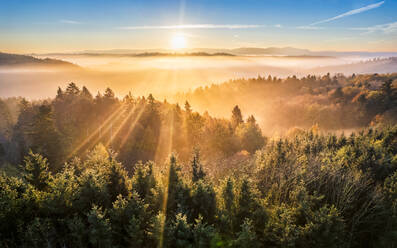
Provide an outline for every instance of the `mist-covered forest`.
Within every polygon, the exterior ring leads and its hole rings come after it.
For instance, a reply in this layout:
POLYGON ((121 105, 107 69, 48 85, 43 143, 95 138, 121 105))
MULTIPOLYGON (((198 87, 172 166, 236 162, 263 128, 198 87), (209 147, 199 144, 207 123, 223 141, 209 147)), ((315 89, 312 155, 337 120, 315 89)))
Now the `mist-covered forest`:
POLYGON ((272 77, 236 80, 178 95, 168 101, 155 99, 153 95, 137 96, 132 92, 121 98, 116 97, 112 89, 93 94, 86 87, 72 83, 58 90, 54 98, 31 101, 17 97, 0 99, 0 247, 393 247, 397 246, 397 91, 395 74, 348 75, 322 76, 290 77, 283 79, 272 77), (277 130, 277 135, 268 135, 277 130))
POLYGON ((255 115, 259 124, 266 135, 282 135, 292 128, 299 127, 307 129, 314 125, 318 125, 322 130, 346 131, 378 124, 378 123, 391 124, 396 123, 397 113, 396 91, 397 85, 397 74, 367 74, 346 76, 342 74, 329 75, 329 73, 322 76, 310 75, 300 78, 293 76, 285 78, 259 76, 255 78, 247 79, 243 78, 231 80, 222 84, 215 84, 211 86, 201 87, 187 93, 180 93, 174 96, 175 101, 181 102, 187 100, 201 111, 208 111, 211 115, 222 116, 236 104, 244 111, 255 115))

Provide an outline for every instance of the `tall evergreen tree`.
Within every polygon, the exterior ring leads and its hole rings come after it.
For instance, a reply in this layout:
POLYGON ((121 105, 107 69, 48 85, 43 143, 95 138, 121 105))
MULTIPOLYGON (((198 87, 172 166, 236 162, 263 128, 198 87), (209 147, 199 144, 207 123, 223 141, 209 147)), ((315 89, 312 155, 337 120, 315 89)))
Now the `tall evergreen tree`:
POLYGON ((39 154, 36 154, 31 151, 30 150, 28 156, 25 157, 24 164, 24 172, 25 172, 24 176, 27 181, 38 189, 43 190, 48 186, 50 178, 49 166, 46 158, 45 158, 39 154))
POLYGON ((191 107, 188 101, 185 101, 185 106, 184 104, 185 111, 188 115, 189 114, 192 112, 191 107))
POLYGON ((240 109, 237 104, 233 109, 232 112, 232 116, 231 120, 233 129, 237 128, 236 127, 244 122, 243 119, 242 114, 240 109))
POLYGON ((59 166, 61 161, 63 160, 63 156, 61 148, 61 139, 60 135, 55 126, 51 105, 45 103, 39 107, 38 112, 34 117, 31 131, 30 135, 32 139, 32 150, 41 154, 45 156, 49 160, 55 170, 59 166))
POLYGON ((193 182, 197 182, 199 180, 204 179, 205 175, 205 173, 200 162, 200 153, 198 149, 195 149, 194 152, 193 157, 191 161, 192 171, 192 180, 193 182))

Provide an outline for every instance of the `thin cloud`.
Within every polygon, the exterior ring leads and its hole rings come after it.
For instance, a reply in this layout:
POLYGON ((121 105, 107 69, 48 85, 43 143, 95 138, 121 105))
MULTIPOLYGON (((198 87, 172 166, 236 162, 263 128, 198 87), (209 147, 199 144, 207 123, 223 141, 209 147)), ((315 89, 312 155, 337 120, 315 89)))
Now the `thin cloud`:
POLYGON ((389 23, 377 25, 367 27, 351 28, 353 30, 357 30, 366 31, 364 34, 377 32, 381 32, 387 34, 393 33, 397 32, 397 22, 391 22, 393 23, 389 23))
POLYGON ((311 25, 307 26, 300 26, 296 27, 297 29, 310 30, 319 30, 324 28, 322 27, 314 26, 310 26, 311 25))
POLYGON ((80 22, 72 20, 63 19, 58 21, 61 23, 68 24, 83 24, 80 22))
POLYGON ((188 24, 184 25, 169 25, 147 26, 127 26, 119 27, 116 29, 129 30, 150 30, 169 29, 246 29, 257 28, 266 27, 263 25, 255 25, 233 24, 225 24, 221 25, 215 24, 188 24))
POLYGON ((315 25, 330 22, 339 19, 349 16, 357 14, 368 11, 369 10, 374 9, 379 7, 385 3, 385 1, 382 1, 377 3, 368 5, 364 7, 356 9, 349 11, 337 16, 327 19, 323 20, 310 24, 311 25, 315 25))

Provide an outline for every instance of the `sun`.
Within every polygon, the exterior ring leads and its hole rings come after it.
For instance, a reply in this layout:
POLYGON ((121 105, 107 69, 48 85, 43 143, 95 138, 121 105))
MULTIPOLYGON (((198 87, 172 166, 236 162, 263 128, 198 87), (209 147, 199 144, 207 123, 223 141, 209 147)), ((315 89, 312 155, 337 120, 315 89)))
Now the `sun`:
POLYGON ((186 48, 186 38, 181 34, 177 34, 173 36, 171 40, 171 47, 174 51, 175 50, 186 48))

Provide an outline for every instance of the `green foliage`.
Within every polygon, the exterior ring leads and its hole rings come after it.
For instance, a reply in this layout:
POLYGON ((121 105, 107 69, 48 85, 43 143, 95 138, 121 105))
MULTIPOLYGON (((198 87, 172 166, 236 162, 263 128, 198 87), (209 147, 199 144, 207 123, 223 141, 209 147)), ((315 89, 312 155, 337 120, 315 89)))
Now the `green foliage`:
POLYGON ((147 207, 144 203, 135 192, 132 197, 128 200, 119 195, 117 199, 113 204, 113 208, 109 212, 111 224, 113 237, 114 242, 120 243, 122 247, 134 246, 138 247, 142 247, 143 244, 148 241, 146 236, 145 231, 149 228, 148 223, 150 223, 150 217, 147 211, 147 207))
POLYGON ((46 101, 29 102, 24 99, 19 101, 19 112, 9 113, 8 107, 0 101, 0 112, 4 109, 4 120, 0 122, 0 134, 1 162, 20 163, 30 150, 41 154, 49 160, 53 172, 60 170, 63 163, 76 156, 84 158, 97 144, 103 144, 106 150, 111 149, 119 161, 126 165, 128 173, 134 171, 133 165, 139 161, 147 162, 151 160, 164 161, 171 151, 177 151, 181 160, 187 163, 192 148, 200 148, 202 159, 230 156, 242 150, 246 150, 252 153, 263 146, 264 138, 253 116, 244 124, 241 111, 236 105, 231 120, 214 118, 207 113, 202 114, 193 111, 191 105, 186 101, 184 111, 177 104, 173 105, 166 102, 158 102, 151 93, 147 98, 141 97, 136 98, 129 93, 122 101, 118 99, 112 89, 107 88, 102 96, 99 92, 95 99, 86 87, 79 88, 75 83, 70 83, 65 89, 59 88, 55 99, 46 101), (17 115, 17 120, 14 125, 13 115, 17 115), (236 129, 239 125, 243 125, 237 133, 236 129))
POLYGON ((248 152, 253 153, 263 147, 264 143, 265 143, 265 139, 262 135, 261 129, 260 129, 258 124, 256 124, 255 118, 251 115, 246 123, 242 123, 238 125, 236 131, 236 135, 239 139, 243 148, 247 150, 248 152))
POLYGON ((209 247, 213 247, 214 245, 215 238, 216 234, 215 228, 211 225, 206 224, 201 216, 198 216, 200 217, 196 219, 193 229, 193 239, 194 247, 200 248, 209 247))
POLYGON ((50 179, 50 174, 48 170, 48 164, 47 159, 42 156, 39 154, 35 154, 31 151, 30 151, 28 156, 25 157, 25 164, 24 168, 25 174, 25 178, 29 183, 35 187, 40 190, 42 190, 47 187, 48 184, 50 179))
POLYGON ((190 197, 189 190, 183 180, 180 171, 181 169, 177 162, 175 155, 171 155, 169 163, 169 168, 168 177, 166 183, 167 190, 166 195, 166 206, 165 204, 166 210, 166 217, 170 219, 174 218, 177 213, 182 213, 186 214, 188 210, 188 202, 190 197))
POLYGON ((62 161, 63 155, 59 149, 61 145, 61 140, 60 135, 55 126, 55 121, 53 117, 52 106, 44 104, 39 107, 38 112, 34 117, 30 134, 29 134, 32 140, 32 150, 41 154, 42 154, 48 158, 50 162, 58 166, 61 161, 62 161))
POLYGON ((232 241, 232 243, 231 247, 248 247, 259 248, 261 245, 257 238, 255 233, 253 229, 252 221, 246 218, 241 226, 241 230, 238 234, 238 235, 237 239, 232 241))
POLYGON ((199 180, 193 184, 191 191, 191 202, 189 214, 191 220, 197 219, 200 215, 204 221, 211 224, 215 222, 216 204, 216 198, 214 189, 212 185, 202 180, 199 180))
POLYGON ((153 170, 153 163, 149 162, 144 164, 142 162, 138 162, 135 167, 135 172, 132 178, 132 188, 138 195, 138 196, 148 204, 150 209, 154 211, 159 211, 161 202, 159 198, 162 198, 157 194, 159 194, 156 181, 153 170))
MULTIPOLYGON (((86 88, 79 89, 75 84, 71 84, 64 90, 60 89, 54 102, 37 105, 22 100, 20 108, 23 115, 18 117, 11 142, 21 148, 20 155, 26 155, 23 166, 12 173, 0 173, 0 247, 350 247, 397 247, 397 127, 381 125, 345 136, 321 133, 316 124, 308 132, 301 129, 292 131, 284 138, 265 140, 253 116, 244 121, 239 107, 234 110, 232 120, 211 118, 208 114, 200 115, 186 103, 186 112, 168 103, 159 103, 152 97, 135 99, 130 94, 121 103, 110 89, 94 99, 86 88), (111 126, 91 124, 94 117, 101 123, 109 123, 101 117, 114 112, 111 126), (164 165, 158 158, 173 150, 182 151, 179 158, 173 154, 164 165), (174 142, 160 141, 159 137, 180 137, 174 142), (196 149, 193 158, 188 161, 192 147, 200 148, 200 155, 196 149), (66 119, 60 115, 70 108, 74 109, 66 119), (81 115, 88 109, 96 113, 90 117, 81 115), (93 139, 84 132, 93 128, 93 139), (71 154, 64 160, 64 152, 71 154), (162 122, 170 124, 164 128, 162 122)), ((384 104, 380 108, 393 104, 395 91, 388 81, 375 92, 364 93, 356 99, 359 103, 384 104)), ((354 88, 343 88, 333 96, 342 99, 356 94, 354 88)), ((319 81, 332 84, 333 79, 328 75, 319 81)), ((7 145, 6 154, 13 154, 7 145)), ((312 76, 304 80, 317 81, 312 76)), ((299 83, 298 78, 287 79, 299 83)), ((348 80, 359 80, 357 76, 348 80)))
POLYGON ((199 150, 195 149, 193 158, 191 162, 192 170, 192 180, 193 182, 197 182, 199 180, 204 179, 205 175, 205 173, 200 163, 200 159, 199 150))
MULTIPOLYGON (((370 125, 393 125, 397 124, 396 113, 397 89, 393 83, 397 77, 397 74, 367 74, 351 76, 346 76, 342 74, 328 75, 309 75, 300 77, 292 76, 284 78, 270 77, 241 78, 232 80, 219 84, 214 84, 210 86, 200 87, 192 91, 177 95, 176 102, 188 100, 192 106, 199 106, 201 111, 208 111, 214 113, 226 113, 238 105, 239 109, 260 114, 259 118, 263 133, 271 136, 275 131, 283 133, 287 130, 296 127, 308 128, 317 123, 323 130, 347 130, 359 127, 364 128, 370 125)), ((234 115, 233 128, 237 127, 242 122, 237 107, 234 115)))
POLYGON ((232 113, 232 125, 234 129, 241 124, 244 123, 242 115, 240 108, 237 105, 233 108, 232 113))
POLYGON ((91 210, 87 215, 88 224, 89 230, 88 228, 89 236, 89 243, 94 247, 110 247, 111 245, 111 227, 109 221, 106 217, 102 210, 98 207, 94 205, 91 210))

